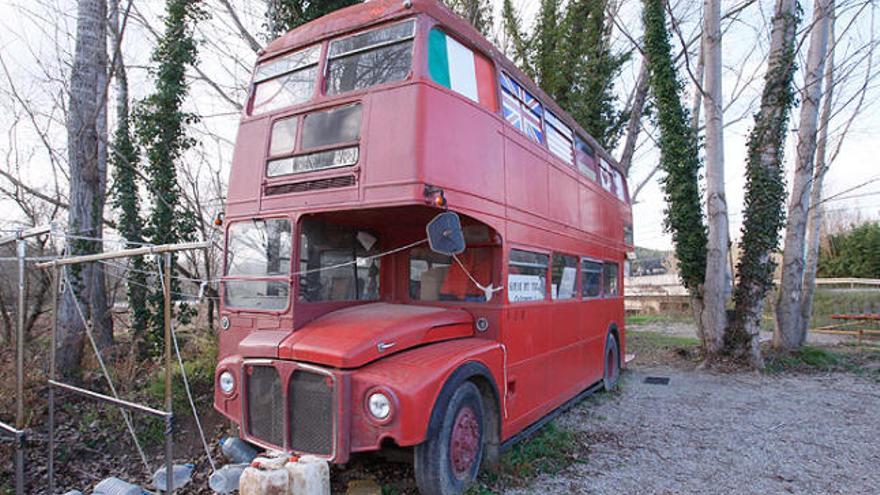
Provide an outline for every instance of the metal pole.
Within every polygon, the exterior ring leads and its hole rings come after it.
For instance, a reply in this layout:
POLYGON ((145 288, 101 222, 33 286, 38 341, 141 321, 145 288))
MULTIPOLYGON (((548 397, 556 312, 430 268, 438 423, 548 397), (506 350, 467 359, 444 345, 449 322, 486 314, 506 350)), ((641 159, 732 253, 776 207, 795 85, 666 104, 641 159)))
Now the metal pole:
MULTIPOLYGON (((27 247, 27 242, 19 231, 19 237, 16 242, 18 263, 18 302, 16 356, 16 394, 17 398, 16 417, 16 427, 20 432, 24 432, 25 424, 24 401, 24 336, 26 297, 26 279, 25 262, 27 247)), ((24 451, 24 445, 25 439, 23 433, 19 433, 16 438, 15 457, 16 487, 16 493, 20 495, 25 494, 24 451)))
POLYGON ((164 261, 163 269, 164 273, 163 290, 164 312, 165 371, 165 410, 170 414, 166 420, 165 437, 166 477, 166 493, 173 493, 173 426, 172 367, 172 357, 171 348, 172 344, 171 325, 172 310, 171 291, 171 267, 172 257, 171 252, 165 252, 163 257, 164 261))
MULTIPOLYGON (((59 270, 57 266, 52 269, 52 321, 50 341, 50 349, 49 380, 55 380, 56 376, 56 341, 58 329, 58 305, 60 281, 59 270)), ((54 495, 55 491, 54 474, 54 466, 55 420, 54 416, 55 410, 55 392, 54 387, 50 386, 48 392, 48 476, 49 494, 54 495)))

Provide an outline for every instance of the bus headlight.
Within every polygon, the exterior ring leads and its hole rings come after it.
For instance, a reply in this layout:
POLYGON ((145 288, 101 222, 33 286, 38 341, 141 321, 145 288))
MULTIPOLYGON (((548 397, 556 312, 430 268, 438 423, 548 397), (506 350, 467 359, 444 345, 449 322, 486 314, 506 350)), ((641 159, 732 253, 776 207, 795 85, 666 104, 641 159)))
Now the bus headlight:
POLYGON ((231 372, 227 371, 223 371, 219 377, 219 386, 222 392, 228 395, 232 393, 235 387, 235 380, 231 372))
POLYGON ((368 398, 368 408, 370 413, 377 421, 386 421, 390 416, 392 408, 391 401, 388 396, 381 392, 373 392, 368 398))

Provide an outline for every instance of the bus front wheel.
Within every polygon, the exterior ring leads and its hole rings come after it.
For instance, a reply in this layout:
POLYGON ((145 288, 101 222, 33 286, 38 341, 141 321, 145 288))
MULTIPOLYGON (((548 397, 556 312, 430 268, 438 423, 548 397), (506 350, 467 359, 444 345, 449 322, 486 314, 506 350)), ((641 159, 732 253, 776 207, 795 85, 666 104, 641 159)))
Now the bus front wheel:
POLYGON ((463 493, 476 478, 483 455, 483 443, 484 408, 479 390, 474 383, 467 381, 460 385, 446 401, 443 396, 435 406, 441 414, 432 414, 432 423, 428 429, 428 439, 415 448, 414 465, 416 481, 421 495, 457 495, 463 493))
POLYGON ((618 342, 613 333, 609 333, 606 339, 603 381, 603 387, 605 391, 610 391, 614 389, 619 381, 620 373, 620 354, 618 342))

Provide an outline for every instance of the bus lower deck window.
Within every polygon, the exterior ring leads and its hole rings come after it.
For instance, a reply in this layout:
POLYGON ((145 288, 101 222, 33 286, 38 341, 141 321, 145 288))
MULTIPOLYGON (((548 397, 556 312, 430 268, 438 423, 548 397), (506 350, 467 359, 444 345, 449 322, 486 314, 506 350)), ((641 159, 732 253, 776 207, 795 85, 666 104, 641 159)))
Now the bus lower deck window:
POLYGON ((615 297, 619 294, 618 281, 618 273, 619 269, 617 263, 610 262, 606 262, 604 266, 605 273, 604 282, 604 293, 606 297, 615 297))
POLYGON ((522 250, 514 249, 510 251, 509 270, 507 286, 508 298, 510 302, 540 301, 546 299, 546 286, 547 270, 549 263, 549 255, 522 250))
MULTIPOLYGON (((431 301, 486 302, 485 294, 472 282, 463 268, 451 257, 436 253, 427 248, 413 248, 409 255, 409 297, 414 300, 431 301)), ((457 256, 460 262, 475 279, 484 285, 494 284, 492 248, 486 247, 470 247, 457 256)))
POLYGON ((551 295, 554 300, 563 300, 575 298, 577 294, 576 280, 577 276, 577 257, 555 253, 553 254, 551 295))
POLYGON ((602 264, 600 263, 584 259, 582 262, 582 293, 584 298, 596 298, 601 296, 602 292, 602 264))
POLYGON ((374 300, 379 299, 380 267, 380 259, 369 257, 378 253, 378 240, 376 236, 353 227, 345 226, 319 220, 307 218, 302 221, 300 241, 299 288, 299 300, 308 302, 335 301, 374 300), (374 242, 364 242, 370 238, 374 242))

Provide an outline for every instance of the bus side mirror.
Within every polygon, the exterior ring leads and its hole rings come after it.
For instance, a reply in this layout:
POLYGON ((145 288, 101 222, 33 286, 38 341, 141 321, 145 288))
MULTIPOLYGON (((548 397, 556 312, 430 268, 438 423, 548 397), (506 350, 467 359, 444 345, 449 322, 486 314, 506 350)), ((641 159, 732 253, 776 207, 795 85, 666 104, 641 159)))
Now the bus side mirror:
POLYGON ((447 211, 439 214, 427 224, 426 230, 430 248, 435 252, 443 255, 450 256, 462 253, 465 249, 465 241, 459 218, 456 213, 447 211))

